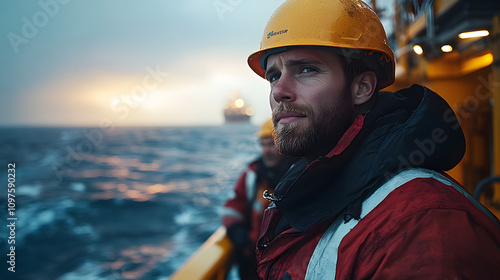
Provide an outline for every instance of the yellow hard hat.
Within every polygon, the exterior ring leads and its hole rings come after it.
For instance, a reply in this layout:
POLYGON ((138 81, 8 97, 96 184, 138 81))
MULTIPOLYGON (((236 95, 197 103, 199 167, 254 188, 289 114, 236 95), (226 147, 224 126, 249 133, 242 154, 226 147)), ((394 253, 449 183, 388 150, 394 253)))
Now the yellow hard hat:
POLYGON ((386 87, 393 83, 395 78, 395 56, 387 41, 384 29, 378 17, 371 7, 360 0, 288 0, 277 9, 271 17, 266 26, 259 50, 249 56, 248 63, 252 70, 264 79, 267 58, 270 54, 284 51, 288 48, 294 46, 321 47, 334 47, 329 49, 340 55, 350 58, 361 59, 366 62, 369 67, 377 73, 380 88, 386 87))
POLYGON ((271 119, 269 119, 263 123, 257 135, 259 138, 263 138, 272 137, 273 133, 273 123, 271 119))

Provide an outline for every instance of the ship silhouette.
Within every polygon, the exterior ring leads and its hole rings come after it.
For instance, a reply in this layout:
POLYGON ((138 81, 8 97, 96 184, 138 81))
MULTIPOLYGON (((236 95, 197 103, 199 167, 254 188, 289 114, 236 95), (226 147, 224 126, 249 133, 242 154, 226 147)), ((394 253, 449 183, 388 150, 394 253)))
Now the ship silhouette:
POLYGON ((253 114, 253 109, 245 104, 245 101, 241 98, 235 92, 232 96, 230 101, 224 110, 225 123, 249 123, 250 119, 253 114))

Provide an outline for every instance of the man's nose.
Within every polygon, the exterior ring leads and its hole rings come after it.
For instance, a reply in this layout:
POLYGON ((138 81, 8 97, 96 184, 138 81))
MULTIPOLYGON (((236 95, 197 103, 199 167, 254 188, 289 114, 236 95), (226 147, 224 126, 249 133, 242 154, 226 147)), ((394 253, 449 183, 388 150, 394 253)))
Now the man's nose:
POLYGON ((274 100, 278 103, 283 102, 291 102, 295 100, 296 99, 296 95, 294 90, 294 86, 293 77, 289 77, 289 75, 283 74, 282 74, 276 84, 273 86, 272 91, 272 96, 274 100))

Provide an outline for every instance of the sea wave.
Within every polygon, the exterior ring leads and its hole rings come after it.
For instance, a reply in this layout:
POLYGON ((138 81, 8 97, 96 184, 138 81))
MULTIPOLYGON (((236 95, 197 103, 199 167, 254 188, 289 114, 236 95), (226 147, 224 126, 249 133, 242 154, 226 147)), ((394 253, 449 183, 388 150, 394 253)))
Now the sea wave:
MULTIPOLYGON (((246 165, 258 155, 258 148, 255 136, 256 127, 250 125, 238 127, 118 128, 90 141, 88 135, 92 128, 1 128, 0 133, 4 135, 0 141, 0 158, 16 163, 16 275, 17 279, 59 279, 63 280, 82 279, 165 279, 181 266, 220 225, 220 209, 225 200, 231 196, 233 184, 246 165)), ((5 228, 1 230, 0 247, 4 253, 10 248, 6 238, 9 233, 5 228)), ((11 275, 5 268, 0 274, 0 279, 10 279, 11 275)), ((7 200, 0 200, 0 209, 7 209, 7 200)), ((0 191, 1 197, 7 197, 5 188, 0 191)), ((1 262, 6 263, 6 254, 2 254, 1 262)), ((0 170, 4 176, 6 170, 0 170)))

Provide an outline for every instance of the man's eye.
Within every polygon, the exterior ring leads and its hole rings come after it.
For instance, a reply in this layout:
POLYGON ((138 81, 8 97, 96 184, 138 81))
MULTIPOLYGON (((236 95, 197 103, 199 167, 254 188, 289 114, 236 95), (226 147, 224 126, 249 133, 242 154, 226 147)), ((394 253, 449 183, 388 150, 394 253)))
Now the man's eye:
POLYGON ((300 71, 303 73, 307 73, 316 72, 316 69, 312 67, 305 67, 300 71))
POLYGON ((273 82, 277 81, 280 77, 280 75, 278 74, 274 74, 270 75, 267 77, 268 81, 272 83, 273 82))

